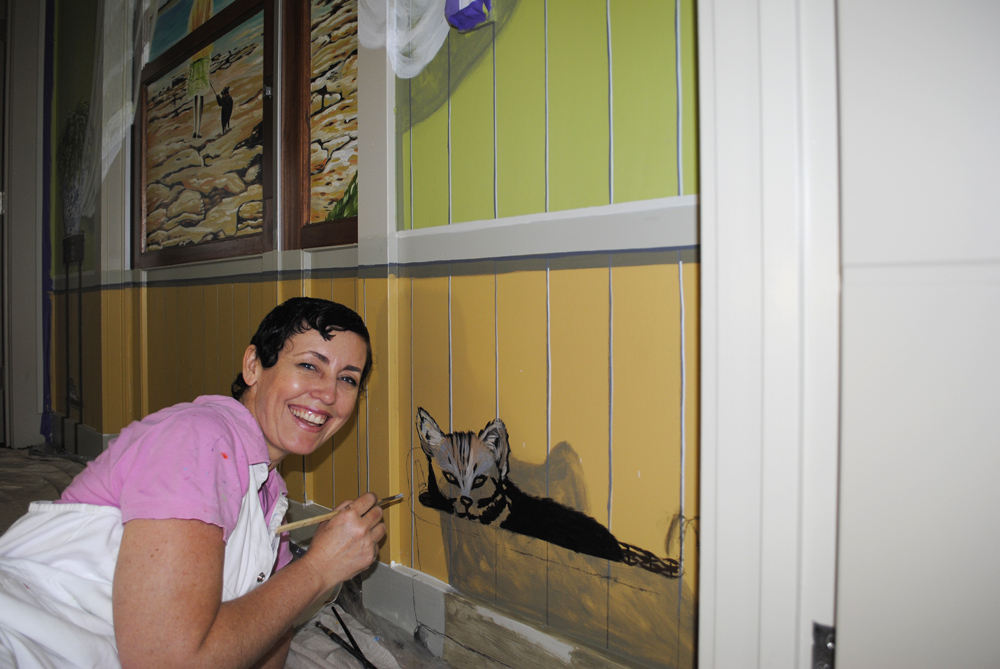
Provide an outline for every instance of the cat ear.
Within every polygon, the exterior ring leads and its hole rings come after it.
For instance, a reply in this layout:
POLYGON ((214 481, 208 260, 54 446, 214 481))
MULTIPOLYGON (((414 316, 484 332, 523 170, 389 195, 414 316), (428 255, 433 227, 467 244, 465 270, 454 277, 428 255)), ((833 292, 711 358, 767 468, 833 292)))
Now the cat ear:
POLYGON ((479 433, 478 438, 492 450, 501 480, 506 478, 508 472, 509 450, 508 437, 505 425, 501 419, 497 418, 486 425, 483 430, 479 433))
POLYGON ((438 425, 426 410, 418 407, 416 423, 416 427, 421 441, 422 450, 430 457, 434 457, 434 452, 439 450, 444 439, 444 435, 438 425))

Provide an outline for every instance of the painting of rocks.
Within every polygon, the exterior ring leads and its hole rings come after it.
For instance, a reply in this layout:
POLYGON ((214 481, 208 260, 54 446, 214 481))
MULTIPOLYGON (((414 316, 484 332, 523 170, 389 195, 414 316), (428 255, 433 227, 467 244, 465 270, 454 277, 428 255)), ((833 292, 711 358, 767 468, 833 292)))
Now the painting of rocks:
POLYGON ((152 251, 204 243, 263 232, 262 162, 263 158, 263 102, 264 18, 261 12, 241 24, 147 87, 146 156, 144 251, 152 251))
POLYGON ((357 71, 358 41, 357 32, 358 0, 312 0, 311 50, 312 66, 310 97, 311 139, 310 153, 311 197, 311 223, 357 216, 357 141, 358 136, 357 71))

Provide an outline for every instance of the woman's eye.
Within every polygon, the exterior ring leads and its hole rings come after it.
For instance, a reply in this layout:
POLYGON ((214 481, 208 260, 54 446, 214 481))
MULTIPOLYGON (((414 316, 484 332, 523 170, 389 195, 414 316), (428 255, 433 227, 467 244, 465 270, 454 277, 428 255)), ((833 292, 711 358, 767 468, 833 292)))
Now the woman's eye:
POLYGON ((478 475, 480 476, 476 476, 473 482, 473 489, 480 487, 485 483, 487 477, 483 475, 478 475))
POLYGON ((310 363, 305 362, 299 363, 299 366, 307 370, 313 371, 317 368, 316 367, 310 363))
POLYGON ((343 376, 345 377, 341 377, 341 380, 347 383, 351 386, 356 388, 358 384, 357 380, 352 377, 348 376, 343 376))
POLYGON ((446 480, 453 485, 458 485, 458 482, 455 476, 449 473, 444 472, 443 475, 446 480))

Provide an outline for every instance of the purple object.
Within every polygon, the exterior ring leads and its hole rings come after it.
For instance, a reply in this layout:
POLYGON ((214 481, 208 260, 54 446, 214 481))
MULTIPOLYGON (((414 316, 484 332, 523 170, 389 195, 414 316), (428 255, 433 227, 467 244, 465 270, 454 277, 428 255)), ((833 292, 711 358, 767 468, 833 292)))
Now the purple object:
POLYGON ((461 32, 472 30, 487 22, 492 8, 492 0, 446 0, 445 9, 445 15, 449 24, 461 32))

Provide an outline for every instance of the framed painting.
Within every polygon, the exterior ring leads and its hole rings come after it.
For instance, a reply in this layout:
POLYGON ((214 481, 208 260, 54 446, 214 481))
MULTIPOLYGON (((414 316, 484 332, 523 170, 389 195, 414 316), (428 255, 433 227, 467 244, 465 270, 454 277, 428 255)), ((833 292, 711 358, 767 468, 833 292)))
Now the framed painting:
POLYGON ((294 53, 286 52, 282 80, 288 83, 283 104, 289 122, 283 122, 283 146, 301 148, 297 154, 286 153, 282 171, 284 236, 290 247, 306 248, 348 244, 357 242, 358 186, 358 0, 290 0, 286 4, 284 43, 294 45, 294 53))
POLYGON ((135 233, 135 267, 149 267, 259 253, 273 248, 272 219, 273 149, 271 116, 273 0, 214 0, 173 0, 164 0, 156 29, 181 35, 143 70, 140 95, 141 108, 134 127, 135 233))

